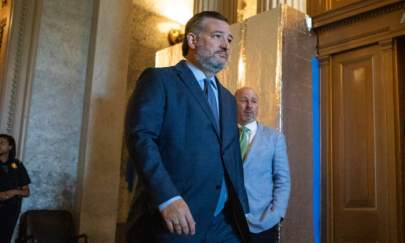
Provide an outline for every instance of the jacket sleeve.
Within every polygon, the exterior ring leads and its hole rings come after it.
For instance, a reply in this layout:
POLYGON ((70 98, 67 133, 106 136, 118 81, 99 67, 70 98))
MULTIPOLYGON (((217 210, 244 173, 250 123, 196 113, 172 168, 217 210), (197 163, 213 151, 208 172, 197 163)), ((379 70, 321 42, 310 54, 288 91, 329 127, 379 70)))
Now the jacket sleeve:
POLYGON ((273 160, 273 209, 278 212, 281 217, 284 217, 287 209, 289 196, 290 192, 291 183, 287 152, 286 144, 285 139, 283 134, 279 133, 278 132, 275 147, 275 154, 273 160))
POLYGON ((161 129, 164 122, 166 99, 166 94, 163 82, 164 75, 156 69, 146 69, 142 74, 132 95, 129 100, 126 119, 125 132, 127 145, 129 153, 133 160, 137 172, 141 179, 143 179, 146 187, 152 198, 156 207, 160 204, 180 194, 179 193, 173 183, 163 163, 158 145, 161 129))

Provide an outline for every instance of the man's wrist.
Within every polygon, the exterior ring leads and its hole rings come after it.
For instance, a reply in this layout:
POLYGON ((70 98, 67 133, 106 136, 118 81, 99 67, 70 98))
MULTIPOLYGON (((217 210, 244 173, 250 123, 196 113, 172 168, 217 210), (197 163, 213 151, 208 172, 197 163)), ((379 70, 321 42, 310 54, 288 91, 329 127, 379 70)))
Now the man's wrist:
POLYGON ((164 202, 159 205, 159 210, 161 211, 173 202, 177 200, 178 200, 182 199, 182 197, 178 195, 179 196, 176 196, 164 202))

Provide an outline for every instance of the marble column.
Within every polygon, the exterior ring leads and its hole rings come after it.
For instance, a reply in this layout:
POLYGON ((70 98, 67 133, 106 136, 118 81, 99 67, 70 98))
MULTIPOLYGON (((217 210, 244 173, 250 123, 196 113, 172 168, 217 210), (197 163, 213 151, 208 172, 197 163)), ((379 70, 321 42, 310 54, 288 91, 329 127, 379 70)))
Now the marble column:
POLYGON ((32 75, 32 91, 25 94, 30 98, 25 105, 29 111, 26 115, 27 127, 20 128, 26 130, 25 145, 22 154, 23 161, 31 177, 31 196, 23 201, 23 211, 30 209, 63 209, 71 211, 73 207, 76 190, 78 161, 85 90, 87 61, 88 55, 93 1, 69 0, 43 0, 39 10, 39 17, 35 21, 40 21, 39 25, 37 45, 30 50, 33 59, 31 75, 22 78, 28 78, 32 75))
POLYGON ((75 208, 79 223, 79 231, 87 233, 92 242, 111 243, 115 242, 115 237, 118 209, 119 186, 123 130, 126 102, 126 92, 129 46, 129 31, 131 4, 131 0, 100 0, 95 2, 92 31, 88 66, 84 113, 81 141, 81 146, 78 169, 78 184, 75 208))

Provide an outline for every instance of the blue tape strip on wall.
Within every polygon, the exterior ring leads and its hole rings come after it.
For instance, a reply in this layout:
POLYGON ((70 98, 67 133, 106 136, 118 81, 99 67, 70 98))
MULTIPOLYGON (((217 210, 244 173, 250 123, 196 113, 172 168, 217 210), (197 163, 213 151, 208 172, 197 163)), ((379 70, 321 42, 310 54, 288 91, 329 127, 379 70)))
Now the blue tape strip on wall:
POLYGON ((321 192, 320 169, 321 165, 320 154, 320 91, 319 68, 319 60, 314 56, 311 61, 312 65, 312 85, 313 93, 312 91, 313 105, 313 223, 314 243, 321 243, 321 204, 321 192))

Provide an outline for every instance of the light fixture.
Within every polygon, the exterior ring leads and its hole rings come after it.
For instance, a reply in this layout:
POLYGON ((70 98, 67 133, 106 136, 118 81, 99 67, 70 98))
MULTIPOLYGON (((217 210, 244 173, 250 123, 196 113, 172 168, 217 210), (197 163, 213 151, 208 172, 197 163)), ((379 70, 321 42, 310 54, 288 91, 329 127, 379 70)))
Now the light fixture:
POLYGON ((177 29, 177 28, 175 29, 170 29, 168 33, 168 40, 170 45, 174 45, 182 42, 184 38, 184 33, 181 29, 177 29))

